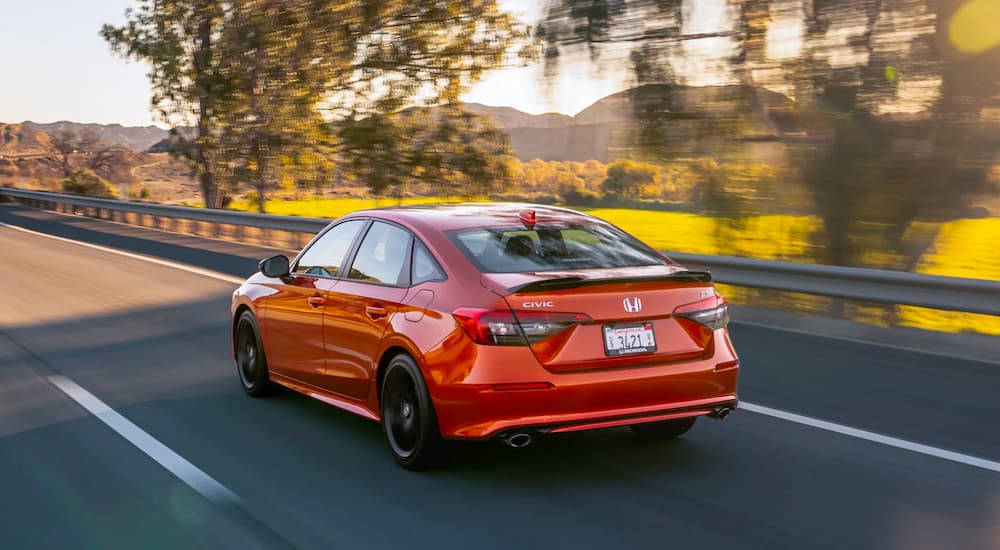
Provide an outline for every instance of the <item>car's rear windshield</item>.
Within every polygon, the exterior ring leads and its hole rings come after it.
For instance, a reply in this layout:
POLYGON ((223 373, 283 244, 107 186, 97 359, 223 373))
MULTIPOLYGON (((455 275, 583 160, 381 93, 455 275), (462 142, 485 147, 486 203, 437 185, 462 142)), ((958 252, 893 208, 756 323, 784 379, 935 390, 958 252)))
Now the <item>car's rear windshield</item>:
POLYGON ((611 226, 596 223, 583 225, 536 226, 531 229, 523 227, 490 227, 451 231, 448 235, 458 247, 483 273, 537 272, 661 265, 667 263, 660 255, 633 237, 611 226))

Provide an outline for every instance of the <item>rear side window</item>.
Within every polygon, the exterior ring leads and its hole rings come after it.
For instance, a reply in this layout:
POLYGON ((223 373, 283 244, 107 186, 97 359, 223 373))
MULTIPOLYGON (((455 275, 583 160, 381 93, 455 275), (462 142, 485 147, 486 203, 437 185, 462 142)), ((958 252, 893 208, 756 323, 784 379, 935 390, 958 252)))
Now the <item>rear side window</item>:
POLYGON ((415 240, 413 250, 412 263, 411 284, 415 285, 430 281, 442 281, 446 278, 442 269, 422 242, 415 240))
POLYGON ((667 263, 660 255, 633 237, 611 226, 600 224, 536 227, 530 230, 520 227, 498 227, 453 231, 448 234, 459 248, 482 272, 493 273, 534 272, 662 265, 667 263))
POLYGON ((407 260, 411 236, 407 231, 394 225, 381 222, 374 222, 364 238, 358 250, 348 275, 350 279, 390 285, 404 285, 408 277, 407 260))
POLYGON ((302 254, 296 265, 294 272, 298 273, 331 277, 336 277, 358 233, 366 222, 362 220, 351 220, 339 224, 326 232, 302 254))

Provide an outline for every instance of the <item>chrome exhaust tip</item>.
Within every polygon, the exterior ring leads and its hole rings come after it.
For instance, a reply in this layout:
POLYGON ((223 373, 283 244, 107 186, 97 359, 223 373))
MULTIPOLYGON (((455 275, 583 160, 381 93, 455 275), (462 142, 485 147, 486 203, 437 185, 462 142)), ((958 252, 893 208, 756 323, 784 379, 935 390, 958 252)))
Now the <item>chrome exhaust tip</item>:
POLYGON ((712 416, 717 419, 721 420, 726 418, 734 409, 728 406, 723 406, 725 407, 720 407, 714 410, 712 416))
POLYGON ((527 446, 534 440, 530 434, 522 432, 512 434, 501 437, 501 440, 504 444, 513 448, 522 448, 527 446))

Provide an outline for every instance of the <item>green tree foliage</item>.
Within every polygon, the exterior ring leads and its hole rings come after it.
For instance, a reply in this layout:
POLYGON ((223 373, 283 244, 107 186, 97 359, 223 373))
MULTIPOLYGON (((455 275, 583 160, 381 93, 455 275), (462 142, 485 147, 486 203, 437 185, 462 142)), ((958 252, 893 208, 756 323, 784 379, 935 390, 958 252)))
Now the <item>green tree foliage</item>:
POLYGON ((217 48, 219 52, 218 70, 224 83, 224 92, 218 100, 218 164, 220 177, 232 187, 239 183, 248 183, 255 194, 257 207, 263 213, 270 190, 281 187, 293 187, 297 181, 314 181, 330 170, 334 134, 319 112, 319 105, 326 96, 333 53, 322 35, 317 19, 327 20, 311 12, 311 3, 280 0, 241 0, 228 5, 217 48))
POLYGON ((513 160, 508 136, 486 119, 464 111, 459 103, 432 109, 413 108, 399 113, 373 114, 359 120, 344 122, 339 131, 341 147, 340 156, 347 160, 342 164, 353 176, 366 183, 370 191, 379 196, 388 192, 398 193, 412 185, 419 185, 432 194, 467 197, 488 196, 503 192, 512 182, 511 164, 513 160))
POLYGON ((198 119, 198 137, 178 150, 187 151, 201 175, 207 205, 220 206, 230 183, 249 182, 264 206, 267 191, 283 184, 320 180, 332 172, 335 162, 341 170, 351 170, 376 193, 405 183, 407 177, 435 174, 464 187, 502 182, 502 165, 486 157, 503 153, 505 140, 483 122, 452 115, 461 94, 485 72, 533 54, 526 29, 499 8, 495 0, 245 0, 222 2, 204 0, 144 1, 122 28, 105 27, 103 35, 120 53, 150 62, 155 93, 153 100, 164 118, 198 119), (449 104, 449 108, 430 129, 417 127, 406 115, 407 106, 449 104), (473 145, 468 148, 414 146, 410 141, 424 136, 473 145), (461 140, 452 137, 467 132, 461 140))
POLYGON ((126 10, 126 23, 119 27, 105 24, 100 33, 114 50, 124 56, 146 62, 150 68, 148 75, 152 86, 151 104, 161 119, 175 127, 194 124, 197 132, 192 138, 176 131, 171 132, 178 143, 174 151, 187 160, 198 177, 206 208, 221 208, 227 203, 227 190, 219 187, 215 178, 218 131, 220 124, 217 106, 221 95, 226 93, 218 70, 220 59, 216 43, 222 30, 226 4, 219 0, 140 0, 138 8, 126 10))
POLYGON ((437 112, 434 120, 425 126, 421 125, 412 141, 415 152, 417 173, 438 194, 449 196, 489 196, 506 191, 512 182, 511 164, 514 160, 508 135, 495 127, 489 120, 464 111, 459 104, 452 104, 437 112))
POLYGON ((119 194, 115 186, 89 169, 78 169, 72 173, 69 177, 65 178, 62 183, 64 192, 95 197, 108 198, 118 198, 119 194))

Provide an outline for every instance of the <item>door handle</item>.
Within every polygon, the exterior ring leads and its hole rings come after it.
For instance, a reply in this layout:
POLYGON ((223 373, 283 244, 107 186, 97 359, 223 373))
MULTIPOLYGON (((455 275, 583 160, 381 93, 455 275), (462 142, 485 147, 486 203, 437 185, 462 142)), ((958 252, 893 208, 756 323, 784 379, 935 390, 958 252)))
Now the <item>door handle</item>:
POLYGON ((311 296, 307 299, 307 303, 314 309, 322 307, 325 303, 325 298, 318 294, 314 294, 316 295, 311 296))
POLYGON ((387 309, 383 307, 373 306, 366 306, 365 310, 366 314, 369 318, 373 320, 377 320, 386 316, 387 314, 387 309))

